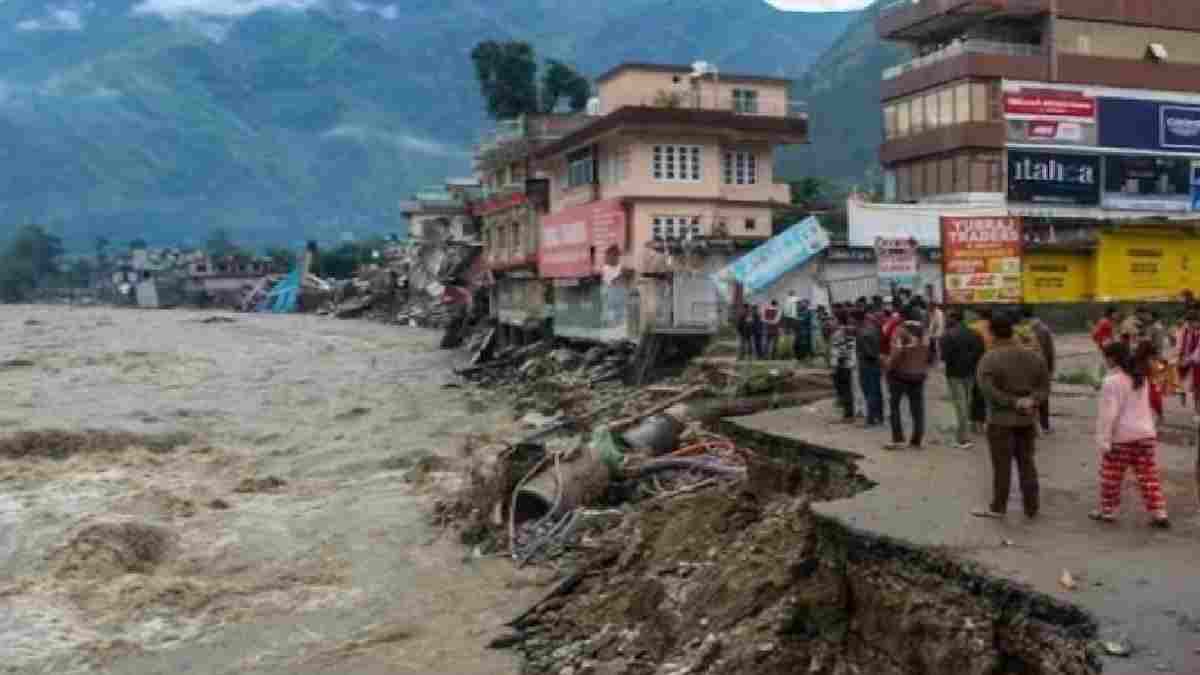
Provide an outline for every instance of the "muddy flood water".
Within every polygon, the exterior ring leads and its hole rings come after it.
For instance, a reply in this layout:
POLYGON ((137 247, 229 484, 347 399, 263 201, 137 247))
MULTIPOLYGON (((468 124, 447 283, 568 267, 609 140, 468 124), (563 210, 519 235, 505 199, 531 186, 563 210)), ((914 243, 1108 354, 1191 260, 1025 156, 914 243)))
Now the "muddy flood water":
POLYGON ((479 558, 428 523, 428 513, 438 491, 451 488, 451 473, 414 473, 416 458, 456 455, 468 434, 496 432, 508 415, 501 402, 485 410, 442 382, 457 355, 438 351, 434 333, 354 321, 342 322, 315 317, 230 315, 232 322, 214 322, 212 313, 0 306, 0 437, 0 520, 0 673, 382 673, 511 674, 518 669, 511 655, 484 648, 499 626, 541 592, 536 572, 520 574, 504 559, 479 558))

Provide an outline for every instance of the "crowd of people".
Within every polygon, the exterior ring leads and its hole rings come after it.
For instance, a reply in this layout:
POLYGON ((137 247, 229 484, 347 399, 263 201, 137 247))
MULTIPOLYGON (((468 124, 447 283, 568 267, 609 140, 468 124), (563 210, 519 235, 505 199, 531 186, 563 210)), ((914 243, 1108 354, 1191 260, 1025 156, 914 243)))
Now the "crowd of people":
MULTIPOLYGON (((1054 333, 1032 310, 974 312, 970 321, 962 310, 926 302, 924 298, 902 291, 893 298, 873 297, 833 305, 831 313, 788 298, 795 311, 781 311, 774 300, 762 311, 746 305, 738 323, 745 358, 777 358, 778 337, 790 327, 796 359, 812 359, 823 342, 833 374, 841 422, 889 430, 891 439, 883 446, 890 451, 923 450, 926 436, 926 383, 938 364, 942 364, 955 416, 953 446, 968 451, 980 435, 987 441, 993 468, 992 502, 971 512, 983 518, 1005 518, 1015 465, 1025 516, 1035 519, 1041 507, 1035 455, 1038 438, 1055 433, 1051 423, 1051 386, 1058 363, 1054 333), (861 391, 862 411, 856 404, 861 391)), ((1098 508, 1089 517, 1109 523, 1116 519, 1124 476, 1132 470, 1155 528, 1170 527, 1157 464, 1158 431, 1168 396, 1186 395, 1179 382, 1184 379, 1200 395, 1200 308, 1191 308, 1179 332, 1173 335, 1154 311, 1144 307, 1126 317, 1113 307, 1092 333, 1102 369, 1096 435, 1101 462, 1098 508), (1169 351, 1178 344, 1178 363, 1169 361, 1169 351)), ((1197 418, 1200 423, 1200 396, 1194 396, 1197 418)), ((1196 482, 1200 493, 1200 463, 1196 482)))

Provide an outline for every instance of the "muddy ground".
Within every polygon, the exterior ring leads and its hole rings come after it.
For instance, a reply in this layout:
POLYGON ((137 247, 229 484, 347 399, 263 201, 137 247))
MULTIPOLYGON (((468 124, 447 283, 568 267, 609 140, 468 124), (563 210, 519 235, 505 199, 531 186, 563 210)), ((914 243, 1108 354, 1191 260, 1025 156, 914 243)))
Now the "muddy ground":
POLYGON ((0 573, 0 673, 401 673, 508 674, 517 670, 514 656, 484 648, 501 623, 543 591, 547 573, 515 570, 503 558, 479 558, 427 523, 434 494, 454 488, 454 474, 436 470, 468 448, 473 432, 502 432, 507 416, 503 404, 473 405, 460 390, 442 388, 454 355, 436 350, 437 334, 382 325, 315 318, 238 315, 229 323, 205 313, 0 306, 0 573))

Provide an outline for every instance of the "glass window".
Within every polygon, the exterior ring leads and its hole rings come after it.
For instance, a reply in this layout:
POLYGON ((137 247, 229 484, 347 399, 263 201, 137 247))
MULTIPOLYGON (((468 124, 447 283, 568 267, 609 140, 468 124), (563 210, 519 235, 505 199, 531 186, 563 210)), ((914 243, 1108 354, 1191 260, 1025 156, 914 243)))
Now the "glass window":
POLYGON ((925 120, 924 107, 919 99, 915 99, 912 103, 911 118, 911 131, 913 135, 919 134, 927 129, 925 120))
POLYGON ((897 137, 897 106, 893 104, 885 107, 884 112, 884 134, 885 140, 890 140, 897 137))
POLYGON ((758 92, 755 90, 739 89, 733 89, 733 110, 738 113, 751 114, 756 114, 759 112, 758 101, 758 92))
POLYGON ((755 218, 745 218, 745 229, 748 231, 755 231, 757 227, 757 222, 755 218))
POLYGON ((896 171, 897 193, 897 197, 898 201, 909 201, 912 199, 911 176, 911 168, 907 165, 898 166, 896 171))
POLYGON ((580 186, 595 183, 595 165, 593 148, 590 147, 568 154, 568 187, 574 188, 580 186))
POLYGON ((966 83, 962 83, 955 87, 955 123, 960 124, 965 123, 970 121, 970 85, 966 83))
POLYGON ((694 215, 657 215, 652 217, 652 236, 655 240, 684 239, 701 234, 700 221, 700 216, 694 215))
POLYGON ((920 97, 919 104, 923 106, 925 110, 926 126, 930 129, 937 129, 944 125, 944 122, 940 119, 936 92, 920 97))
POLYGON ((954 91, 950 88, 946 88, 938 92, 939 119, 942 126, 947 126, 954 123, 954 91))
POLYGON ((988 121, 989 117, 988 108, 988 93, 986 84, 978 83, 973 83, 970 85, 971 97, 971 120, 977 122, 983 122, 988 121))
POLYGON ((910 132, 910 101, 904 101, 898 104, 897 129, 897 137, 902 138, 907 137, 910 132))
POLYGON ((944 195, 955 191, 954 184, 955 165, 953 158, 946 158, 939 161, 939 176, 938 193, 944 195))
POLYGON ((699 182, 702 176, 701 151, 700 146, 671 145, 657 145, 653 147, 652 175, 655 180, 664 181, 699 182))
POLYGON ((969 159, 968 155, 964 153, 960 153, 955 159, 954 176, 954 192, 962 193, 971 191, 969 181, 969 159))
POLYGON ((723 171, 724 183, 730 185, 753 185, 757 183, 757 174, 756 155, 750 151, 728 151, 723 154, 723 171))

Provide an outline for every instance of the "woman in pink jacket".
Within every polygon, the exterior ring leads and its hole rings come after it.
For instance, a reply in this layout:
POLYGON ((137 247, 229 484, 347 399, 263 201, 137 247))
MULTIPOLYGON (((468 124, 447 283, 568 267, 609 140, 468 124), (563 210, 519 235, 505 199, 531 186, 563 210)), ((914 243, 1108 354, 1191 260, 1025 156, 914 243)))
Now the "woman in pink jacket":
POLYGON ((1144 362, 1135 357, 1127 344, 1118 341, 1109 344, 1103 349, 1109 372, 1103 383, 1097 426, 1097 442, 1102 454, 1100 508, 1090 514, 1091 519, 1103 522, 1114 522, 1120 506, 1121 490, 1126 470, 1132 468, 1154 527, 1164 529, 1170 526, 1156 458, 1158 444, 1155 417, 1150 401, 1150 389, 1144 362))

